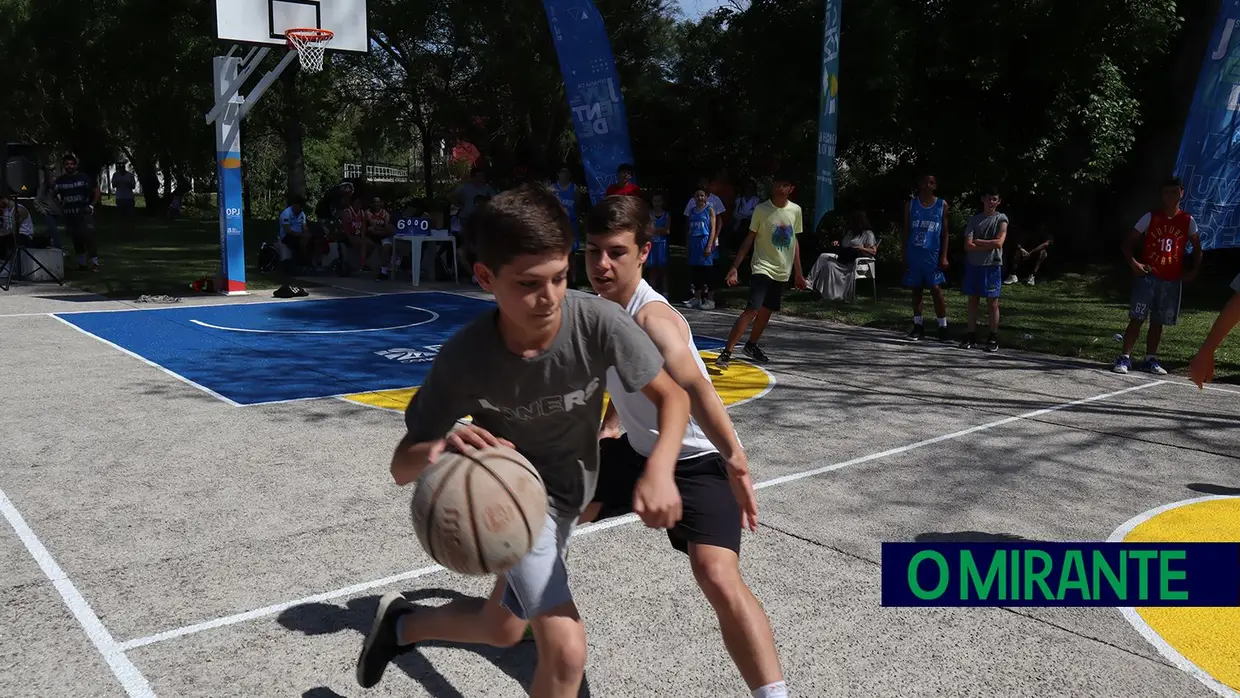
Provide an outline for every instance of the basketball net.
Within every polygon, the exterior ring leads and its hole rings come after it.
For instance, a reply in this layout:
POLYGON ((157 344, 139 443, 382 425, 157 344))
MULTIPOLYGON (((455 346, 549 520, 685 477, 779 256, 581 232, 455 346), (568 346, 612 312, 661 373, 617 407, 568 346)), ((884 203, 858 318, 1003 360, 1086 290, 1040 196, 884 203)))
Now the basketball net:
POLYGON ((333 32, 326 30, 310 28, 294 28, 285 32, 290 48, 297 51, 301 68, 308 73, 316 73, 322 71, 325 51, 334 36, 333 32))

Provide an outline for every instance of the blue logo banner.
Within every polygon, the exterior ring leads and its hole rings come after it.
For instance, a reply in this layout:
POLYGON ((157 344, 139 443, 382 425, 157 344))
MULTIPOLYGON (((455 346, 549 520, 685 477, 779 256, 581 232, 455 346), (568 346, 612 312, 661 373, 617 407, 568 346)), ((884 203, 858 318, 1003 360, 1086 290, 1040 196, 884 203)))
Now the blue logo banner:
POLYGON ((965 607, 1009 606, 1146 607, 1164 606, 1240 607, 1240 543, 1079 543, 1023 541, 1007 543, 881 543, 882 606, 965 607))
POLYGON ((586 173, 588 187, 592 202, 600 201, 607 187, 617 181, 616 171, 621 164, 633 163, 625 109, 607 31, 602 17, 590 0, 543 0, 563 76, 567 98, 586 173))
POLYGON ((1224 0, 1203 63, 1175 167, 1186 188, 1183 207, 1197 219, 1204 249, 1240 247, 1240 122, 1237 116, 1240 112, 1240 0, 1224 0))
POLYGON ((820 104, 816 182, 816 195, 814 229, 820 224, 824 216, 834 208, 837 119, 841 6, 843 0, 826 0, 825 26, 822 56, 823 60, 820 104))

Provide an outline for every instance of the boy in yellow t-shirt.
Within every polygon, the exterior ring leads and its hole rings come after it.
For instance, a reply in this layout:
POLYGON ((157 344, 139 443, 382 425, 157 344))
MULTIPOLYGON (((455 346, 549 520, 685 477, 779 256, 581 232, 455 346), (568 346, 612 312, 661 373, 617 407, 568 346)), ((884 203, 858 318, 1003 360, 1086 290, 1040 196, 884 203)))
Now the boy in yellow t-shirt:
POLYGON ((750 229, 726 277, 729 287, 738 284, 738 268, 752 246, 753 256, 751 264, 750 290, 747 308, 736 321, 729 335, 726 346, 714 362, 718 368, 726 369, 730 364, 732 350, 752 321, 752 330, 741 351, 755 363, 766 363, 769 359, 758 343, 769 321, 771 313, 779 310, 784 286, 792 278, 796 289, 807 287, 800 263, 798 235, 803 231, 802 207, 789 200, 795 188, 789 175, 780 174, 774 178, 770 198, 755 209, 750 224, 750 229))

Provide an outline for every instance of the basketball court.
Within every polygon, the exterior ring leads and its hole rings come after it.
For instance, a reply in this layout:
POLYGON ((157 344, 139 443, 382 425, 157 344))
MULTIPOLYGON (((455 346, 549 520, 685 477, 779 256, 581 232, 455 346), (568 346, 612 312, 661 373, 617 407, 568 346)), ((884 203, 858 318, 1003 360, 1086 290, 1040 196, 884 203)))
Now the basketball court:
MULTIPOLYGON (((398 660, 378 688, 365 692, 353 682, 353 664, 379 595, 399 589, 427 604, 487 592, 489 581, 446 573, 423 554, 409 523, 410 490, 391 485, 386 463, 403 430, 401 411, 446 335, 491 305, 480 293, 435 291, 277 301, 207 299, 159 309, 44 300, 0 321, 14 368, 0 379, 11 400, 8 460, 0 475, 5 593, 0 649, 11 667, 0 680, 4 695, 520 696, 536 657, 531 642, 506 650, 431 645, 398 660)), ((761 369, 739 361, 716 381, 751 457, 763 526, 743 539, 743 572, 770 614, 790 687, 799 695, 971 695, 1234 696, 1240 684, 1235 610, 1063 609, 893 609, 879 606, 879 546, 885 540, 1238 540, 1240 515, 1240 394, 1141 375, 1118 376, 1090 365, 1004 351, 992 356, 930 343, 911 345, 883 332, 808 323, 773 323, 766 345, 774 361, 761 369)), ((626 518, 580 529, 570 556, 571 575, 590 637, 590 696, 746 696, 684 558, 668 547, 664 536, 626 518)), ((714 356, 732 318, 726 312, 688 313, 706 358, 714 356)))
MULTIPOLYGON (((404 433, 401 413, 447 337, 493 304, 474 289, 381 293, 323 289, 306 299, 204 298, 157 309, 62 290, 13 291, 0 315, 5 354, 5 457, 0 469, 0 587, 7 602, 0 609, 0 694, 8 696, 495 696, 524 696, 536 659, 532 642, 505 650, 428 644, 398 659, 375 690, 357 688, 353 665, 380 595, 397 589, 428 605, 489 591, 491 580, 450 574, 426 557, 411 528, 408 489, 393 485, 387 469, 393 447, 404 433)), ((763 341, 774 362, 759 368, 739 360, 715 381, 750 455, 763 525, 743 541, 743 573, 771 617, 787 680, 794 696, 1240 696, 1240 609, 899 609, 880 606, 880 543, 889 540, 1240 540, 1240 391, 1197 390, 1180 379, 1114 375, 1096 366, 1009 351, 993 355, 901 341, 887 332, 778 320, 763 341)), ((700 698, 747 695, 684 557, 669 548, 665 536, 626 517, 579 529, 569 567, 591 645, 583 696, 700 698)), ((214 61, 215 102, 205 120, 216 128, 223 291, 238 295, 245 290, 240 172, 240 122, 293 59, 312 72, 327 51, 368 51, 365 0, 216 0, 218 38, 234 46, 214 61), (272 49, 285 52, 274 69, 260 71, 272 49)), ((727 312, 687 313, 705 359, 716 355, 733 319, 727 312)))

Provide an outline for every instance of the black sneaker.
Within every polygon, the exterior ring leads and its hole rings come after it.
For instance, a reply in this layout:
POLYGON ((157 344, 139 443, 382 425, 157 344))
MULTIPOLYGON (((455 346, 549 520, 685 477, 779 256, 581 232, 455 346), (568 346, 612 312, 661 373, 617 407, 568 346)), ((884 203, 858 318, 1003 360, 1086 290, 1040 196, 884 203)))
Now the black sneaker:
POLYGON ((906 334, 905 338, 912 341, 919 341, 925 338, 925 335, 924 325, 914 324, 912 328, 908 334, 906 334))
POLYGON ((990 334, 985 347, 985 351, 989 353, 994 353, 998 351, 999 347, 998 339, 996 334, 990 334))
POLYGON ((976 336, 973 334, 968 334, 959 346, 960 349, 969 350, 976 348, 976 336))
POLYGON ((747 342, 743 347, 742 351, 747 356, 755 363, 769 363, 769 358, 761 348, 756 344, 752 342, 747 342))
POLYGON ((722 350, 714 362, 716 367, 722 370, 727 370, 730 365, 730 361, 732 356, 730 351, 726 350, 722 350))
POLYGON ((400 618, 414 611, 414 607, 400 592, 392 592, 381 597, 370 633, 366 638, 356 666, 356 681, 364 688, 370 688, 378 684, 388 664, 396 657, 413 649, 414 645, 401 645, 397 643, 397 625, 400 618))
POLYGON ((937 330, 937 340, 941 342, 945 342, 949 341, 949 334, 947 326, 939 326, 937 330))

